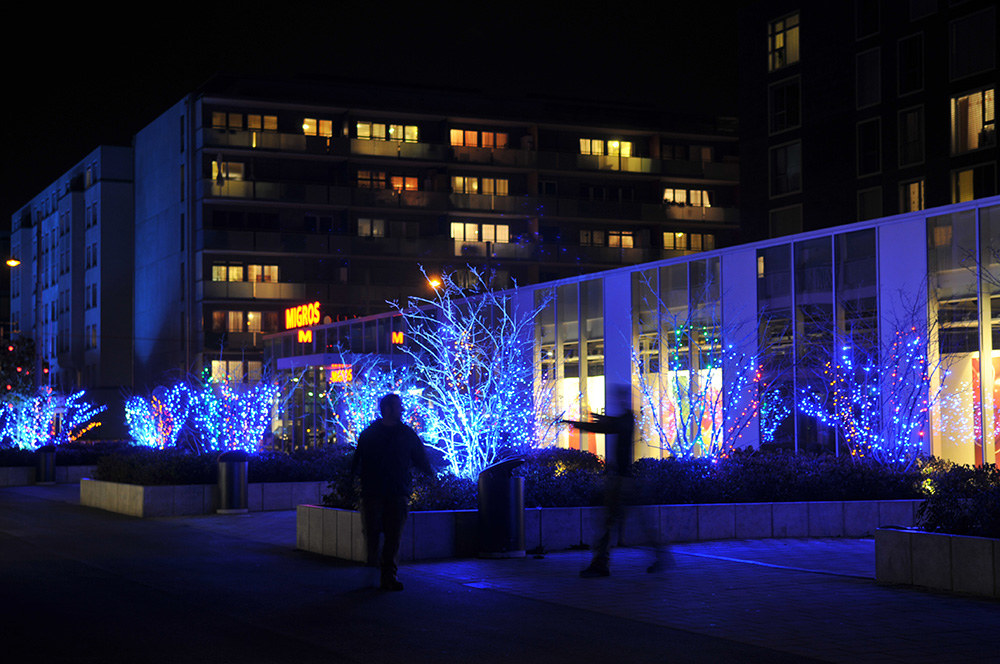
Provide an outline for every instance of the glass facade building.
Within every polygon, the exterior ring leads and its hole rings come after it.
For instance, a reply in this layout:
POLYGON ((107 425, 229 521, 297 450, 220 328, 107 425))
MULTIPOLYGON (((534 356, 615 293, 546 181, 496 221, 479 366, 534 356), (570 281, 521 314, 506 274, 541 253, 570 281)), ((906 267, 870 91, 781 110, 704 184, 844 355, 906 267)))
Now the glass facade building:
MULTIPOLYGON (((636 457, 717 456, 732 446, 839 454, 878 454, 882 446, 906 448, 968 464, 997 460, 1000 423, 1000 197, 989 198, 531 286, 511 291, 524 304, 541 307, 533 328, 535 386, 552 390, 552 416, 573 420, 603 411, 609 389, 618 383, 632 386, 632 404, 641 424, 635 443, 636 457)), ((266 355, 276 369, 296 377, 273 424, 275 437, 295 446, 328 443, 326 393, 333 382, 352 379, 341 352, 375 354, 395 362, 407 363, 405 318, 389 314, 288 330, 265 338, 266 355)), ((603 436, 563 430, 557 444, 605 454, 603 436)))

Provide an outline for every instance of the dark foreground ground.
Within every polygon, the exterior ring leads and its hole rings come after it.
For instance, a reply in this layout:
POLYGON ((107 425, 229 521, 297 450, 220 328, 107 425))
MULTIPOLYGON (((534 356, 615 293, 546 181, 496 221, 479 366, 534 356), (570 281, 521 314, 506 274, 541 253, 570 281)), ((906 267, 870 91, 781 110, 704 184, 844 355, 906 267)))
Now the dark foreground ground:
POLYGON ((587 552, 555 553, 540 559, 446 561, 403 565, 400 577, 407 587, 402 593, 384 593, 369 586, 362 568, 294 550, 295 512, 142 520, 79 506, 76 485, 0 488, 0 661, 12 664, 23 662, 177 663, 331 662, 463 662, 516 664, 522 662, 1000 662, 1000 601, 875 585, 873 540, 766 540, 695 543, 673 546, 676 567, 662 574, 645 574, 651 553, 641 549, 615 549, 610 578, 579 580, 577 573, 589 561, 587 552))

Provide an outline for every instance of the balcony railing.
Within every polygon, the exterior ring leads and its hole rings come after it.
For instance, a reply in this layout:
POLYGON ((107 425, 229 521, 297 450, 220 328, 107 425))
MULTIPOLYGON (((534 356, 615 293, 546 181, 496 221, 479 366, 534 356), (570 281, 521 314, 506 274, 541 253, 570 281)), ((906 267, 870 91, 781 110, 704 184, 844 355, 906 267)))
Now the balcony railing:
POLYGON ((396 141, 363 140, 354 138, 310 136, 286 133, 236 129, 204 128, 199 131, 201 148, 233 148, 343 156, 367 156, 409 160, 439 161, 551 170, 580 171, 607 171, 703 178, 735 182, 739 180, 739 167, 736 163, 675 160, 663 160, 647 157, 635 157, 586 155, 570 152, 552 152, 506 148, 498 149, 396 141))
POLYGON ((399 191, 383 188, 373 189, 307 184, 240 181, 227 180, 221 182, 206 179, 199 181, 199 194, 206 198, 221 198, 315 204, 345 207, 349 205, 378 208, 413 208, 437 210, 480 211, 531 216, 540 215, 656 222, 663 221, 680 221, 734 224, 739 222, 739 210, 731 207, 708 207, 672 205, 631 201, 611 201, 545 196, 462 194, 427 191, 399 191))

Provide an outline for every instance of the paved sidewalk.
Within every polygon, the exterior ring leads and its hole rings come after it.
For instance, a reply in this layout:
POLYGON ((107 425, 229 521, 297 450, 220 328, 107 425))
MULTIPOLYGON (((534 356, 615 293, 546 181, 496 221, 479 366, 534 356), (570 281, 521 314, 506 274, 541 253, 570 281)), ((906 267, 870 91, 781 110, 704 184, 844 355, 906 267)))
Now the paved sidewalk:
MULTIPOLYGON (((49 576, 102 596, 101 605, 119 620, 145 625, 151 634, 131 642, 120 629, 114 632, 121 659, 96 651, 93 659, 62 657, 60 661, 127 661, 140 651, 146 661, 397 661, 562 661, 629 660, 685 662, 1000 662, 1000 601, 905 588, 877 586, 874 581, 874 541, 835 539, 750 540, 677 544, 672 547, 676 565, 661 574, 646 574, 651 551, 619 547, 612 552, 612 577, 582 580, 576 575, 589 561, 588 551, 570 551, 512 560, 454 560, 404 564, 399 572, 407 590, 397 594, 363 588, 363 569, 294 549, 295 512, 140 520, 77 506, 72 488, 61 486, 0 489, 0 582, 6 593, 0 622, 20 635, 10 603, 26 601, 27 586, 49 576), (158 660, 143 649, 171 634, 185 635, 158 660), (233 645, 228 630, 254 635, 248 644, 233 645)), ((58 621, 64 613, 84 622, 90 619, 74 599, 53 585, 50 599, 73 606, 35 606, 38 618, 58 621)))

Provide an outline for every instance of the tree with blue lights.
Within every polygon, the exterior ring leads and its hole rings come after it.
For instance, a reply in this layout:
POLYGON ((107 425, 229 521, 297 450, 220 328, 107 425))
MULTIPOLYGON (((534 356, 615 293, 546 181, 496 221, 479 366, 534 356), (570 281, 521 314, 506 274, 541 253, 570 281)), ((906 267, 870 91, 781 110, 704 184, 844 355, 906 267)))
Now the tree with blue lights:
POLYGON ((393 363, 374 354, 360 354, 341 352, 339 356, 339 368, 330 372, 350 372, 337 379, 329 375, 326 397, 329 416, 326 426, 336 432, 338 442, 356 445, 358 435, 371 423, 381 416, 378 405, 380 398, 389 393, 399 394, 403 403, 404 421, 419 434, 424 430, 422 414, 424 403, 421 396, 423 390, 418 384, 413 367, 409 364, 393 363))
POLYGON ((720 297, 713 295, 712 284, 707 282, 693 305, 670 308, 644 274, 647 301, 644 308, 659 320, 646 323, 655 330, 642 336, 638 344, 632 343, 632 362, 640 399, 640 424, 648 445, 662 449, 679 458, 705 457, 712 458, 724 457, 739 445, 746 428, 762 417, 762 429, 773 432, 790 411, 779 390, 765 383, 760 359, 768 349, 761 348, 755 315, 752 322, 723 323, 720 297), (756 349, 756 353, 746 352, 748 348, 756 349), (762 412, 762 403, 768 408, 762 412))
POLYGON ((902 470, 910 469, 926 447, 930 409, 940 402, 945 377, 948 372, 943 360, 929 361, 927 351, 932 326, 917 322, 917 316, 907 316, 904 321, 889 321, 884 343, 879 343, 870 332, 834 332, 835 353, 820 369, 823 394, 813 388, 801 388, 798 403, 799 410, 839 430, 853 457, 902 470))
POLYGON ((41 386, 32 397, 15 396, 4 402, 2 407, 3 423, 0 439, 17 448, 33 450, 45 445, 73 442, 88 431, 100 426, 100 422, 93 422, 93 418, 106 410, 106 405, 96 406, 83 399, 85 393, 81 391, 67 396, 61 395, 48 386, 41 386))
POLYGON ((255 381, 241 382, 228 375, 224 381, 208 380, 193 389, 190 400, 190 413, 195 431, 203 451, 243 450, 249 452, 256 452, 271 424, 271 412, 280 391, 279 386, 266 377, 255 381))
POLYGON ((455 283, 453 274, 443 274, 433 298, 411 297, 405 306, 395 305, 405 319, 408 343, 404 350, 412 358, 414 374, 422 389, 418 416, 424 425, 421 434, 427 444, 442 454, 452 473, 473 479, 488 465, 548 442, 555 430, 539 419, 538 395, 534 383, 533 359, 535 319, 547 302, 532 308, 524 306, 516 287, 506 291, 492 291, 492 277, 470 267, 471 287, 464 290, 455 283))
POLYGON ((170 387, 158 386, 148 399, 138 396, 133 396, 127 400, 125 406, 126 420, 133 442, 138 445, 163 449, 176 446, 181 433, 186 425, 192 399, 190 390, 185 383, 176 383, 170 387))

